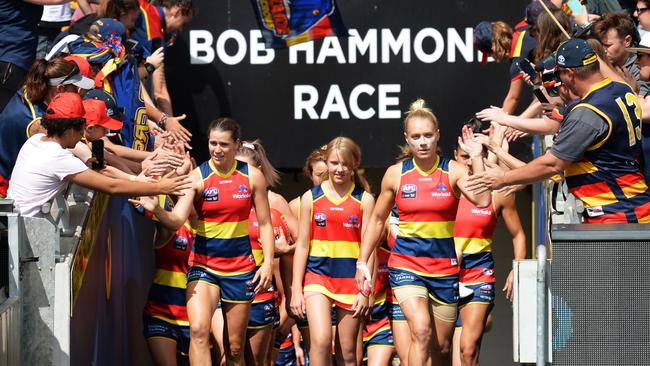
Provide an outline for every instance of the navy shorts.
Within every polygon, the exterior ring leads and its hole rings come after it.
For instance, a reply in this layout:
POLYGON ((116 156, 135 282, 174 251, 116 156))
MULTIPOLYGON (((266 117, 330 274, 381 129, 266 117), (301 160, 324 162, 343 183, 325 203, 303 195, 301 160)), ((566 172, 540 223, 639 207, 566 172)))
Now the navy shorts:
POLYGON ((255 273, 254 271, 244 274, 229 276, 218 275, 200 266, 193 266, 188 269, 187 280, 188 284, 195 281, 202 281, 214 286, 219 287, 221 291, 221 301, 233 303, 248 303, 252 302, 255 296, 254 290, 256 285, 252 282, 255 273))
POLYGON ((440 303, 453 305, 458 303, 458 275, 454 275, 441 277, 429 277, 421 276, 412 272, 400 269, 393 268, 389 268, 389 279, 391 288, 395 297, 398 297, 395 291, 401 287, 421 287, 426 289, 430 298, 440 303))
POLYGON ((277 308, 275 299, 269 299, 269 300, 257 303, 253 303, 251 306, 251 310, 247 328, 250 329, 258 329, 263 328, 269 325, 272 325, 278 328, 280 319, 278 307, 277 308))
POLYGON ((175 341, 177 345, 177 352, 185 355, 189 354, 190 337, 189 326, 182 326, 170 323, 160 319, 152 317, 148 315, 143 315, 143 325, 144 327, 143 334, 146 339, 153 338, 166 338, 175 341))
MULTIPOLYGON (((492 309, 494 305, 495 292, 494 283, 478 283, 480 284, 464 285, 468 288, 474 291, 474 294, 466 297, 459 300, 459 308, 461 308, 465 305, 473 303, 478 304, 489 304, 488 315, 492 309)), ((462 327, 462 322, 459 310, 456 320, 455 327, 462 327)))

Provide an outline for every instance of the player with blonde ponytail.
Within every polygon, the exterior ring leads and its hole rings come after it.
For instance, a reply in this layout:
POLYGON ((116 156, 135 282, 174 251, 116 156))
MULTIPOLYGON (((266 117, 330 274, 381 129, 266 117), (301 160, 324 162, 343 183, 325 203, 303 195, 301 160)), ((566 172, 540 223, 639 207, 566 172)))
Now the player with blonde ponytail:
MULTIPOLYGON (((377 246, 384 231, 384 225, 392 207, 396 204, 399 218, 399 229, 388 262, 389 278, 392 291, 400 306, 410 329, 412 342, 408 352, 408 365, 448 365, 450 348, 458 300, 458 278, 459 268, 454 247, 453 234, 454 222, 461 193, 480 208, 490 204, 490 193, 474 194, 464 189, 468 171, 466 167, 454 161, 440 156, 437 151, 440 135, 437 118, 421 98, 412 103, 404 121, 404 136, 411 155, 388 168, 382 181, 381 192, 364 231, 355 280, 360 290, 371 280, 367 263, 377 246)), ((473 172, 483 171, 482 146, 474 141, 471 131, 464 127, 459 144, 471 155, 473 172)))

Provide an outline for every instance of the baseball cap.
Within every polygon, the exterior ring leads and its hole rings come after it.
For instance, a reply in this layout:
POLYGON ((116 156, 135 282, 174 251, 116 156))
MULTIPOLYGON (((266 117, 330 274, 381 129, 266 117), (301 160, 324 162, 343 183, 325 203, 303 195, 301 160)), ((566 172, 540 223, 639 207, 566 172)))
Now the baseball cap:
POLYGON ((584 39, 572 38, 560 44, 557 50, 555 59, 557 67, 566 68, 573 68, 586 66, 598 61, 597 57, 593 49, 584 39))
POLYGON ((119 41, 126 40, 126 29, 124 25, 120 22, 114 19, 108 18, 102 18, 94 21, 89 28, 88 35, 95 40, 103 43, 104 42, 119 37, 119 41))
MULTIPOLYGON (((63 58, 66 60, 74 62, 77 66, 82 76, 94 80, 93 72, 89 63, 85 58, 75 55, 69 55, 63 58)), ((96 80, 94 87, 100 86, 96 80)))
POLYGON ((119 107, 111 94, 100 88, 96 88, 89 91, 85 94, 83 98, 84 100, 93 99, 99 100, 104 102, 106 110, 108 116, 121 122, 124 118, 123 108, 119 107))
POLYGON ((80 94, 69 92, 61 92, 54 96, 48 105, 44 115, 45 118, 54 119, 61 119, 84 118, 85 112, 80 94))
POLYGON ((627 48, 627 51, 635 53, 641 53, 650 54, 650 33, 647 33, 642 36, 640 41, 638 45, 634 47, 627 48))
POLYGON ((542 1, 551 11, 559 9, 550 1, 548 0, 535 0, 529 4, 526 8, 525 13, 525 20, 528 25, 533 26, 535 25, 540 14, 545 11, 543 4, 542 6, 542 1))
POLYGON ((74 85, 78 87, 86 90, 91 89, 95 86, 95 81, 91 78, 83 75, 80 68, 75 60, 67 60, 74 62, 74 66, 72 70, 66 75, 59 77, 49 79, 48 83, 50 86, 67 85, 74 85))
POLYGON ((487 21, 481 21, 474 29, 474 43, 478 49, 483 53, 481 63, 486 65, 488 56, 492 49, 492 26, 491 22, 487 21))
POLYGON ((107 113, 106 104, 102 100, 94 99, 86 99, 82 101, 85 112, 86 126, 92 126, 97 125, 105 128, 109 130, 118 130, 122 128, 122 122, 110 117, 107 113))

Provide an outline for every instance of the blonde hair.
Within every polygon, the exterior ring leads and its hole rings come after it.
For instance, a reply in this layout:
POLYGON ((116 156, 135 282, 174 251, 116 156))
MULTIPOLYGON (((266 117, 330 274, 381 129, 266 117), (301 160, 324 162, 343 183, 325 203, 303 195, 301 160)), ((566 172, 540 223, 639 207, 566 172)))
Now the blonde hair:
MULTIPOLYGON (((427 106, 425 101, 420 97, 410 104, 409 109, 405 114, 405 117, 403 123, 403 129, 406 134, 408 123, 412 118, 418 118, 427 119, 432 121, 437 130, 439 123, 437 118, 431 109, 427 106)), ((408 158, 412 157, 412 153, 410 149, 409 145, 404 145, 399 147, 400 148, 400 152, 396 159, 397 163, 408 158)), ((439 153, 439 147, 438 150, 439 153)))
MULTIPOLYGON (((332 152, 337 151, 343 159, 345 164, 353 168, 353 180, 356 185, 362 187, 365 191, 370 192, 370 187, 366 179, 359 173, 359 166, 361 159, 361 149, 352 139, 345 137, 337 137, 328 143, 323 154, 326 161, 332 152)), ((329 179, 329 172, 325 172, 323 180, 329 179)))
POLYGON ((276 187, 280 180, 280 176, 277 170, 272 165, 268 159, 264 148, 259 139, 252 141, 243 141, 242 144, 237 152, 237 156, 248 158, 253 161, 253 165, 261 170, 267 182, 270 187, 276 187))
POLYGON ((513 34, 513 30, 509 25, 502 21, 496 21, 491 23, 492 25, 492 57, 498 62, 502 62, 510 59, 510 54, 512 42, 513 34))

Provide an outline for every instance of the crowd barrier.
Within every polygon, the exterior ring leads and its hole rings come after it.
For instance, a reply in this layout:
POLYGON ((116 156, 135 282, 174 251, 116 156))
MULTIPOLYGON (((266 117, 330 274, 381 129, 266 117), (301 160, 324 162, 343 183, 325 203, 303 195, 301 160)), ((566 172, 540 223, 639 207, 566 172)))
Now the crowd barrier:
POLYGON ((66 200, 61 196, 43 210, 54 212, 42 218, 26 218, 11 212, 11 200, 0 201, 0 229, 2 233, 0 247, 7 248, 8 296, 0 305, 0 365, 118 365, 147 365, 151 362, 142 333, 142 311, 153 272, 153 223, 137 213, 125 197, 111 197, 72 186, 66 200))

